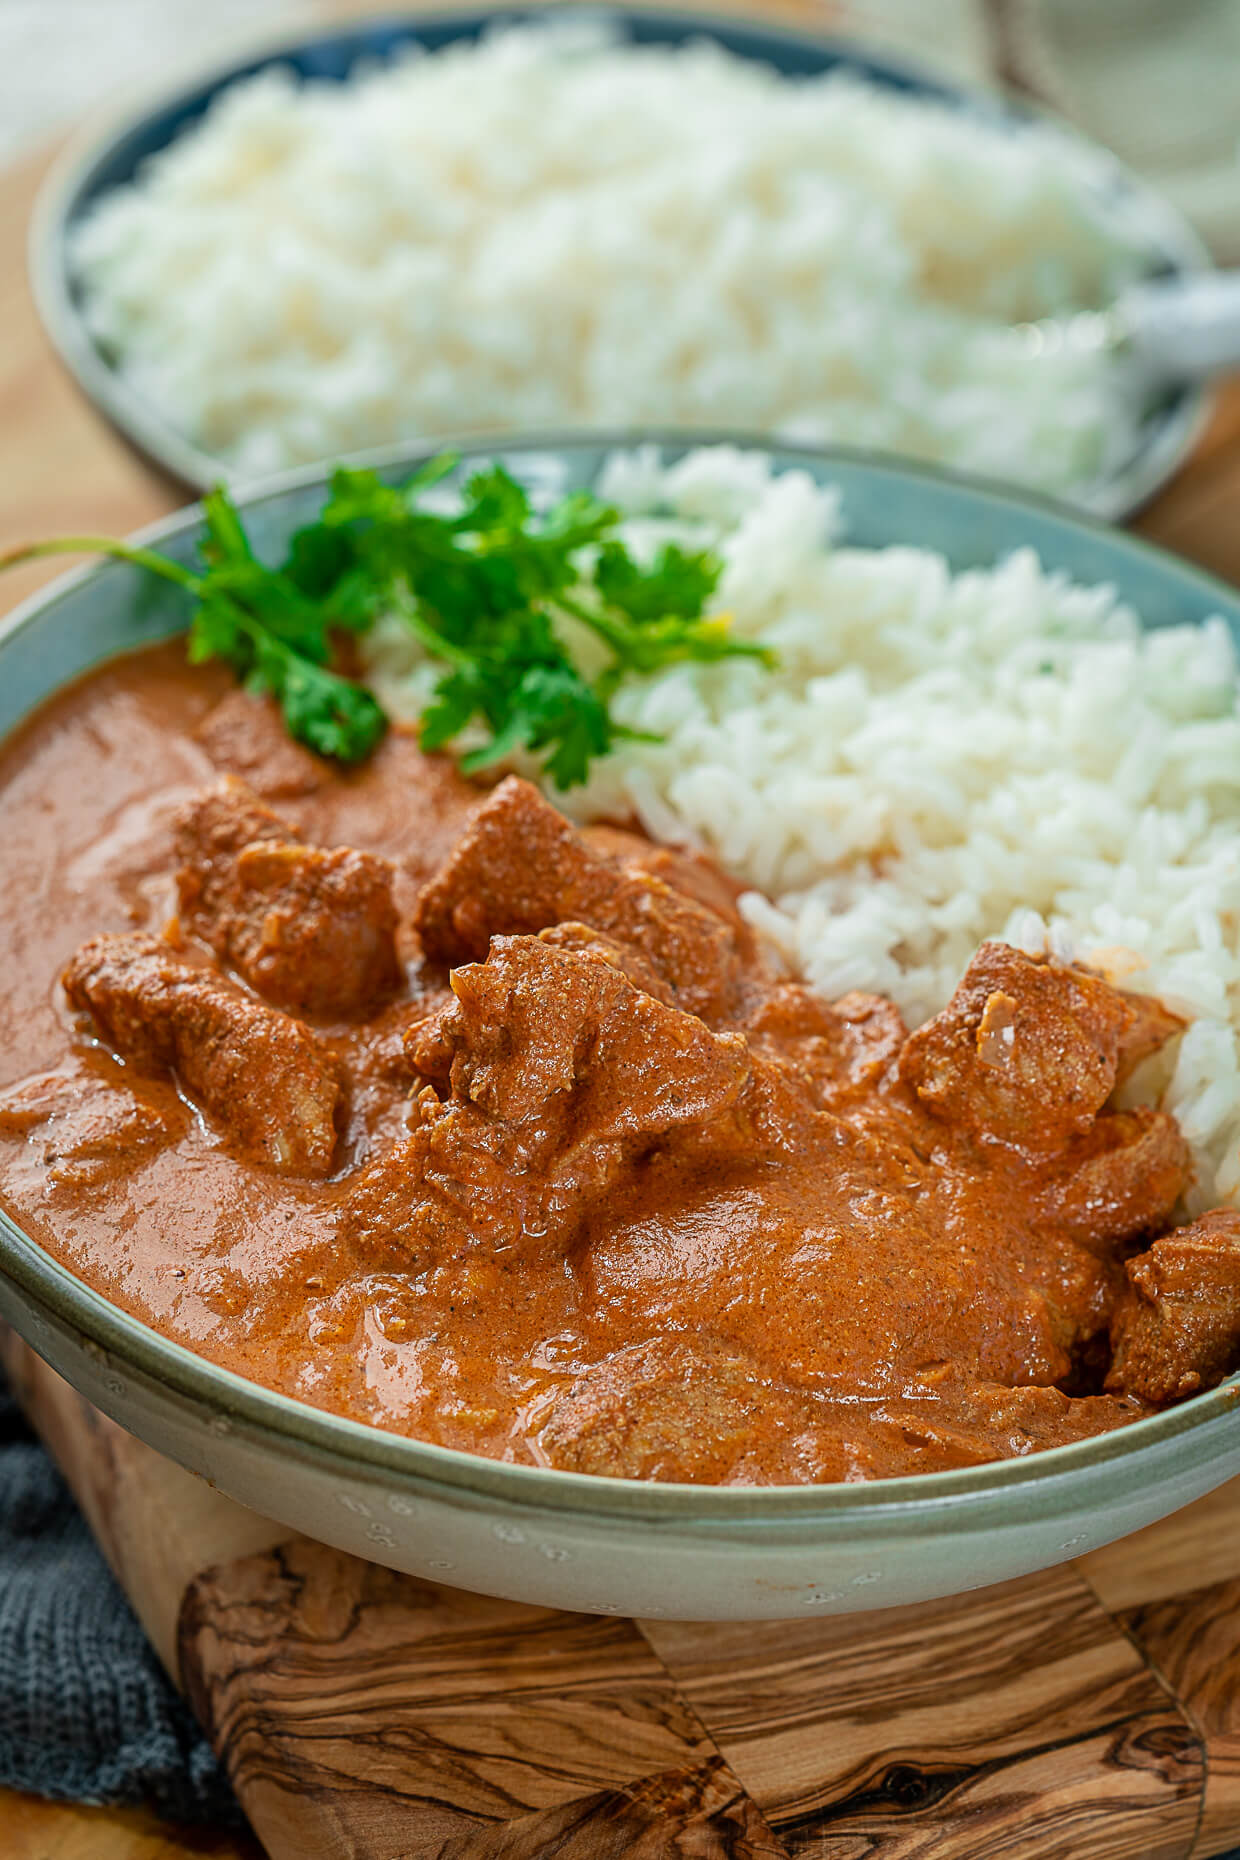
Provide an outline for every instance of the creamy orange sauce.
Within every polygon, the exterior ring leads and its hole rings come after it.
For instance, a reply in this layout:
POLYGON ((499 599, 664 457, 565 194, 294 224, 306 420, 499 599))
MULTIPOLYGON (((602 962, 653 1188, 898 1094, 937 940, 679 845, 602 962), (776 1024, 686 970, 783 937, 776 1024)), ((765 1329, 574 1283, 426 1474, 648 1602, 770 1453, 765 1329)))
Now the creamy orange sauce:
MULTIPOLYGON (((281 741, 263 714, 213 673, 187 669, 176 643, 115 662, 50 703, 0 757, 6 845, 0 907, 0 1200, 38 1241, 103 1295, 180 1343, 265 1385, 376 1425, 495 1457, 662 1476, 753 1481, 857 1478, 965 1464, 1099 1432, 1148 1410, 1123 1390, 1106 1395, 1080 1347, 1101 1335, 1123 1284, 1120 1260, 1075 1229, 1045 1186, 1063 1168, 981 1142, 973 1126, 923 1102, 894 1066, 903 1031, 881 1003, 817 1027, 815 1004, 758 972, 701 1033, 754 1068, 733 1147, 654 1148, 591 1203, 558 1253, 535 1218, 506 1237, 512 1194, 495 1195, 493 1247, 468 1242, 422 1257, 397 1220, 386 1254, 356 1212, 369 1169, 398 1154, 418 1116, 439 1117, 450 1056, 409 1063, 405 1033, 450 1004, 447 961, 428 959, 411 927, 415 905, 483 794, 396 732, 365 769, 341 776, 281 741), (372 1017, 312 1029, 349 1081, 335 1161, 325 1179, 296 1179, 244 1159, 169 1077, 117 1064, 69 1006, 59 979, 78 946, 99 932, 162 932, 176 910, 173 815, 223 769, 236 769, 312 845, 354 847, 395 862, 402 986, 372 1017), (119 1123, 98 1111, 118 1077, 140 1109, 119 1123)), ((978 1049, 986 1064, 1004 1061, 1013 1008, 998 991, 987 1006, 978 1049)), ((728 913, 728 888, 701 867, 684 880, 728 913)), ((596 851, 632 853, 631 835, 600 830, 596 851)))

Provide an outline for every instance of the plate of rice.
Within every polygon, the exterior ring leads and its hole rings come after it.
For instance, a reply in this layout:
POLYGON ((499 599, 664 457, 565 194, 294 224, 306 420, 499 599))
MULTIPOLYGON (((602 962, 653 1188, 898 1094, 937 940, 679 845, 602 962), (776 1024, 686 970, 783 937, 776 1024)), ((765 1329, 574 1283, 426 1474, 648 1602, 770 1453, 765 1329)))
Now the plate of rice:
POLYGON ((952 88, 856 45, 736 20, 667 11, 555 9, 551 16, 475 13, 390 20, 270 48, 137 109, 69 151, 49 182, 33 225, 32 266, 37 299, 51 338, 89 396, 134 443, 187 485, 246 480, 375 447, 469 434, 661 427, 751 431, 793 443, 859 446, 1023 484, 1109 518, 1129 514, 1175 470, 1201 427, 1205 397, 1187 387, 1134 398, 1110 360, 1066 349, 1031 360, 1012 327, 1107 304, 1138 278, 1204 266, 1201 245, 1176 213, 1104 153, 1058 125, 985 95, 952 88))

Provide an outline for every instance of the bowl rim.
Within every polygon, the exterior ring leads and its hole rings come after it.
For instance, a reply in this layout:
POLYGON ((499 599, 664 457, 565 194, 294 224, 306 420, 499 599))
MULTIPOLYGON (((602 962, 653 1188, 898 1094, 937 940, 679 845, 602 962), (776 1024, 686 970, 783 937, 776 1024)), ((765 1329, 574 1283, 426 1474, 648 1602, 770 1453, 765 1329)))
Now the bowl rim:
MULTIPOLYGON (((514 1506, 641 1521, 716 1526, 809 1525, 862 1517, 869 1523, 995 1501, 1018 1489, 1033 1496, 1217 1423, 1240 1407, 1240 1372, 1215 1388, 1176 1406, 1083 1441, 969 1467, 851 1484, 723 1486, 629 1480, 491 1459, 382 1429, 311 1405, 220 1367, 128 1313, 82 1281, 0 1209, 0 1272, 90 1345, 192 1403, 202 1404, 290 1450, 379 1477, 396 1475, 421 1487, 514 1506)), ((1016 515, 1027 511, 1169 571, 1202 599, 1225 610, 1240 608, 1240 590, 1155 544, 1069 510, 1055 500, 1010 489, 936 465, 893 460, 861 449, 780 444, 735 430, 725 435, 646 427, 636 441, 679 449, 722 443, 829 472, 835 463, 883 477, 925 482, 1016 515)), ((602 431, 485 436, 452 446, 462 457, 612 451, 634 445, 633 432, 602 431)), ((0 617, 0 663, 13 640, 99 578, 125 572, 123 565, 104 560, 62 574, 0 617)), ((233 495, 245 510, 326 482, 330 469, 314 464, 239 486, 233 495)), ((202 505, 194 502, 140 529, 131 539, 148 546, 189 538, 202 522, 202 505)), ((411 470, 442 447, 429 441, 374 449, 342 461, 356 466, 411 470)), ((14 725, 19 732, 61 686, 56 686, 14 725)))
MULTIPOLYGON (((388 29, 434 31, 483 16, 498 20, 557 15, 562 9, 554 0, 518 0, 491 6, 454 0, 425 12, 413 6, 366 14, 311 32, 286 28, 243 35, 228 55, 136 88, 121 107, 95 116, 74 135, 47 171, 32 208, 27 241, 27 270, 36 311, 52 347, 87 399, 132 446, 181 485, 200 494, 220 481, 235 482, 226 463, 194 444, 126 381, 94 341, 76 297, 68 262, 68 231, 93 172, 117 143, 139 130, 149 117, 225 87, 254 66, 388 29)), ((767 21, 757 12, 683 3, 665 7, 656 0, 602 0, 577 11, 648 20, 705 34, 743 31, 770 44, 832 53, 846 64, 887 72, 901 84, 1009 124, 1049 124, 1088 155, 1099 178, 1121 186, 1148 219, 1150 237, 1184 274, 1215 269, 1213 259, 1195 228, 1170 200, 1106 148, 1049 107, 941 72, 865 39, 800 26, 788 20, 767 21)), ((1125 464, 1099 480, 1079 499, 1060 498, 1066 508, 1117 521, 1132 517, 1172 479, 1202 437, 1216 403, 1216 391, 1207 383, 1184 384, 1174 406, 1125 464)), ((396 443, 423 444, 420 437, 396 443)), ((896 450, 880 456, 900 459, 896 450)))

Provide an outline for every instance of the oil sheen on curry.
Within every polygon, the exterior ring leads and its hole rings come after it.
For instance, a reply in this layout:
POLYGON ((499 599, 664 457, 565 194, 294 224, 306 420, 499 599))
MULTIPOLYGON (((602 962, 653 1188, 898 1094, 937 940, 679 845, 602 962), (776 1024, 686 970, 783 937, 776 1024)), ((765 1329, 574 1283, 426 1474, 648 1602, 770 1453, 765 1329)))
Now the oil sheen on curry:
POLYGON ((1157 1003, 999 944, 982 945, 945 1012, 910 1035, 890 1001, 866 995, 828 1002, 768 967, 713 866, 615 826, 577 832, 534 787, 512 776, 486 791, 396 731, 362 770, 342 775, 290 742, 265 705, 186 665, 173 645, 112 663, 45 708, 0 763, 7 845, 0 1008, 0 1195, 15 1218, 90 1285, 164 1334, 269 1387, 384 1428, 492 1457, 633 1478, 757 1484, 869 1479, 991 1461, 1097 1434, 1218 1382, 1240 1359, 1240 1216, 1226 1210, 1176 1225, 1191 1169, 1184 1136, 1168 1114, 1113 1108, 1117 1088, 1182 1025, 1157 1003))

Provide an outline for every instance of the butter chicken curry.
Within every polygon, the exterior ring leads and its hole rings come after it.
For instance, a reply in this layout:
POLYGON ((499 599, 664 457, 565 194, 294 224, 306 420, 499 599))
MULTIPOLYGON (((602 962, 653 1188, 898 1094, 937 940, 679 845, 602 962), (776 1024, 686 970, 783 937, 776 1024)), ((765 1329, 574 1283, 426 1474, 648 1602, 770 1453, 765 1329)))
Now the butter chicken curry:
POLYGON ((829 1003, 768 967, 713 866, 614 826, 577 832, 533 786, 511 777, 484 791, 395 731, 361 770, 342 774, 285 738, 275 713, 165 647, 112 663, 44 709, 0 762, 6 837, 0 1030, 0 1197, 51 1253, 115 1303, 213 1361, 320 1407, 470 1452, 599 1474, 707 1482, 766 1483, 865 1479, 990 1461, 1099 1433, 1216 1383, 1240 1360, 1240 1216, 1227 1209, 1175 1225, 1191 1170, 1185 1139, 1169 1114, 1114 1108, 1116 1088, 1182 1025, 1156 1002, 994 942, 981 947, 946 1011, 910 1035, 890 1001, 856 994, 829 1003))

